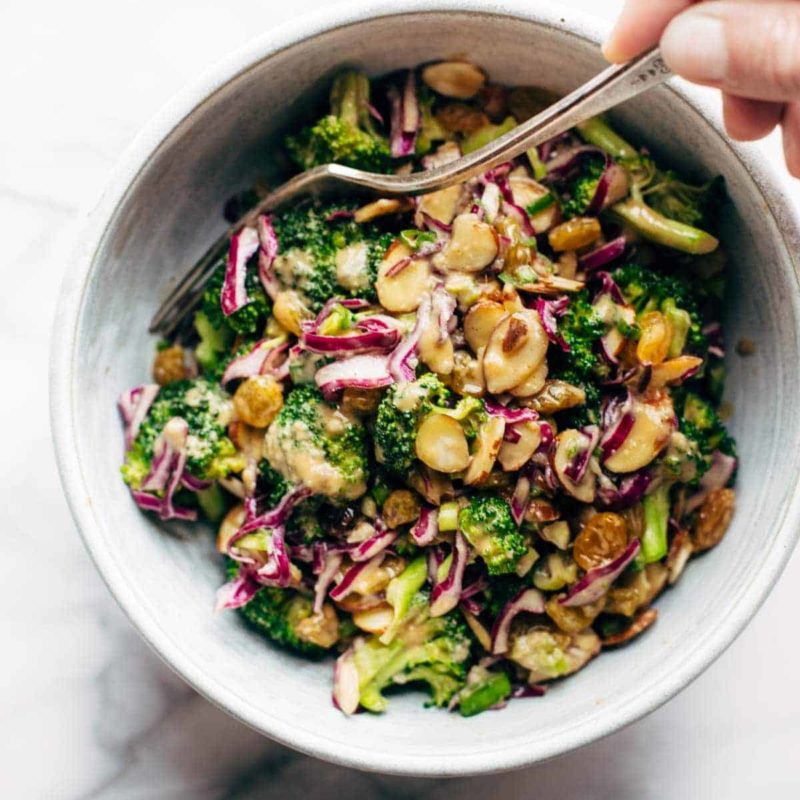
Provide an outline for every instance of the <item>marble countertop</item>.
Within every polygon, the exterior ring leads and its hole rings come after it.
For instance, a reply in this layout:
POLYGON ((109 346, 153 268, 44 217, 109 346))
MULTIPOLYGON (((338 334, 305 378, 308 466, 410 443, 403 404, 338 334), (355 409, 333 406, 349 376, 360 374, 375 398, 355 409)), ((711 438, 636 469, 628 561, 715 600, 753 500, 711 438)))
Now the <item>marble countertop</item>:
MULTIPOLYGON (((148 117, 204 66, 265 28, 322 4, 306 0, 284 5, 246 0, 170 0, 134 0, 25 3, 15 0, 5 5, 0 47, 5 115, 0 131, 0 218, 4 235, 3 277, 7 290, 0 298, 0 336, 6 374, 13 374, 17 390, 0 394, 0 413, 11 425, 12 446, 5 448, 1 467, 4 555, 0 561, 0 628, 5 645, 0 665, 0 796, 5 798, 194 799, 358 796, 362 798, 535 797, 629 800, 648 798, 750 798, 756 789, 776 800, 800 796, 795 758, 800 737, 799 644, 794 632, 800 600, 800 559, 796 554, 769 600, 742 636, 701 678, 666 706, 626 730, 572 754, 525 771, 457 781, 418 780, 363 774, 315 761, 262 738, 201 699, 150 652, 112 600, 84 550, 64 502, 52 454, 47 419, 46 372, 49 330, 62 269, 79 220, 98 196, 117 157, 148 117), (36 296, 40 326, 31 329, 30 309, 20 299, 36 296)), ((611 18, 622 4, 614 0, 565 0, 564 4, 611 18)), ((765 158, 779 158, 779 142, 774 138, 764 145, 765 158)))

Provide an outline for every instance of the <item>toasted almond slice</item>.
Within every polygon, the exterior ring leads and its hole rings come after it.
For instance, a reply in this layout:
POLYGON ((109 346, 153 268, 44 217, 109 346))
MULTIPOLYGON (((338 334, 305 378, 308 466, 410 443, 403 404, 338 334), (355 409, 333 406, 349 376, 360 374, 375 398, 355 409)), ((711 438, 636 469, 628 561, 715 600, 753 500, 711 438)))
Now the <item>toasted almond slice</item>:
POLYGON ((352 616, 353 623, 359 628, 363 630, 376 635, 380 635, 384 633, 392 622, 394 613, 392 607, 386 603, 374 607, 354 612, 352 616))
POLYGON ((407 210, 411 207, 407 200, 396 198, 380 198, 356 210, 354 216, 355 223, 362 223, 370 221, 378 217, 407 210))
POLYGON ((423 258, 414 258, 401 269, 393 273, 391 269, 400 262, 411 257, 412 252, 405 244, 397 240, 389 247, 379 267, 376 283, 376 288, 379 301, 386 310, 395 313, 406 313, 416 310, 423 296, 430 286, 431 271, 428 260, 423 258))
POLYGON ((676 424, 675 414, 672 402, 668 394, 660 390, 647 399, 636 400, 633 405, 634 423, 628 435, 618 449, 604 462, 604 466, 610 471, 618 473, 627 473, 635 471, 650 463, 668 443, 676 424))
POLYGON ((528 378, 519 385, 510 390, 510 394, 515 397, 522 398, 526 398, 531 397, 539 393, 544 387, 547 379, 548 371, 548 365, 545 359, 539 366, 528 378))
POLYGON ((542 277, 537 283, 520 285, 515 287, 520 291, 542 294, 558 294, 562 292, 577 292, 582 290, 585 286, 584 282, 563 277, 559 275, 551 275, 546 277, 542 277))
POLYGON ((682 355, 653 366, 650 380, 648 386, 651 388, 661 388, 669 384, 679 382, 699 368, 703 362, 702 358, 694 356, 682 355))
POLYGON ((444 250, 434 257, 436 265, 442 270, 457 270, 469 272, 480 272, 496 258, 498 251, 497 233, 492 226, 482 221, 476 214, 468 213, 457 215, 453 221, 451 238, 444 250))
MULTIPOLYGON (((530 177, 512 175, 509 180, 509 184, 513 197, 514 203, 526 209, 533 203, 550 194, 550 190, 530 177)), ((536 235, 542 234, 557 224, 560 219, 560 210, 558 202, 553 202, 548 207, 531 216, 530 221, 536 235)))
POLYGON ((216 547, 219 553, 227 553, 228 542, 244 523, 245 519, 245 510, 243 504, 237 504, 230 509, 225 516, 219 526, 216 542, 216 547))
POLYGON ((461 183, 420 197, 418 205, 418 211, 423 212, 441 223, 450 224, 455 217, 463 188, 461 183))
POLYGON ((439 341, 439 326, 437 321, 433 321, 422 332, 419 343, 419 358, 424 363, 435 373, 439 375, 448 375, 454 371, 454 346, 449 336, 443 341, 439 341))
POLYGON ((465 338, 471 349, 476 353, 487 345, 492 332, 498 324, 507 314, 502 304, 488 300, 481 300, 474 304, 469 310, 464 319, 463 330, 465 338))
POLYGON ((576 448, 583 446, 585 437, 580 431, 573 429, 567 429, 558 434, 556 438, 556 449, 553 458, 553 467, 561 484, 567 492, 581 502, 589 504, 594 501, 596 490, 596 477, 592 469, 587 469, 580 483, 576 483, 566 474, 566 470, 572 460, 576 448))
POLYGON ((467 440, 460 423, 448 415, 434 413, 427 416, 418 429, 415 444, 416 454, 421 461, 432 469, 449 474, 463 471, 469 466, 470 458, 467 440))
POLYGON ((502 319, 492 332, 483 357, 483 368, 487 389, 493 394, 501 394, 525 382, 540 366, 545 359, 548 343, 547 337, 537 313, 529 308, 502 319))
POLYGON ((521 423, 513 425, 513 430, 520 436, 517 442, 503 441, 499 451, 497 459, 501 465, 504 471, 512 471, 520 469, 531 457, 538 447, 541 441, 540 425, 536 422, 529 421, 521 423))
POLYGON ((485 480, 490 473, 502 445, 506 422, 502 416, 491 416, 481 427, 478 433, 476 441, 476 449, 464 479, 465 484, 470 485, 478 484, 485 480))
POLYGON ((464 100, 474 97, 484 85, 486 80, 486 74, 473 64, 463 61, 450 61, 429 65, 422 71, 422 79, 426 85, 438 93, 446 97, 464 100))

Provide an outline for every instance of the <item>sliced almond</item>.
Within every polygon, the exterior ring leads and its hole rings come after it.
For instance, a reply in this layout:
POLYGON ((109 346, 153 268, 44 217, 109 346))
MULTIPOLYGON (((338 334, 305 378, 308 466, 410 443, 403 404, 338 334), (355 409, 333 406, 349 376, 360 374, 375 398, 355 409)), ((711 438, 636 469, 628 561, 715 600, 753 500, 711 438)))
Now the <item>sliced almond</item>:
POLYGON ((470 99, 478 93, 486 82, 486 74, 472 63, 461 61, 450 61, 429 65, 422 72, 422 81, 437 93, 447 97, 464 100, 470 99))
POLYGON ((474 304, 469 310, 464 319, 463 330, 465 338, 471 349, 476 353, 487 345, 492 332, 498 324, 507 314, 502 304, 488 300, 481 300, 474 304))
POLYGON ((596 490, 596 477, 593 471, 588 467, 580 483, 576 483, 566 474, 566 470, 571 462, 577 449, 585 446, 585 436, 580 431, 573 429, 567 429, 558 434, 556 438, 556 447, 553 459, 553 466, 560 483, 569 494, 581 502, 589 504, 594 501, 596 490))
POLYGON ((226 553, 229 541, 244 523, 245 519, 245 510, 243 504, 237 504, 230 509, 225 516, 219 526, 216 542, 217 551, 221 553, 226 553))
POLYGON ((427 416, 418 429, 415 444, 416 454, 421 461, 432 469, 449 474, 463 471, 469 466, 470 458, 467 440, 460 423, 447 415, 434 413, 427 416))
POLYGON ((627 324, 632 326, 635 322, 635 310, 629 306, 618 306, 613 304, 608 295, 604 295, 614 307, 612 316, 608 323, 612 325, 602 339, 602 344, 605 351, 610 357, 615 358, 620 355, 628 339, 621 332, 615 323, 620 319, 627 324))
MULTIPOLYGON (((525 209, 533 203, 549 194, 551 190, 529 177, 512 175, 509 180, 509 184, 515 204, 525 209)), ((548 207, 531 216, 530 221, 536 235, 544 233, 557 224, 560 219, 560 210, 558 202, 553 202, 548 207)))
POLYGON ((376 288, 380 304, 387 310, 394 313, 406 313, 416 310, 424 294, 430 287, 431 269, 426 258, 414 258, 402 268, 392 274, 392 268, 400 262, 411 257, 412 252, 405 244, 397 240, 388 249, 379 267, 376 283, 376 288))
POLYGON ((540 425, 536 422, 529 421, 521 423, 513 425, 513 430, 520 436, 516 442, 503 441, 498 454, 497 458, 504 471, 514 471, 520 469, 531 457, 539 446, 541 439, 540 425))
POLYGON ((526 398, 531 397, 539 393, 545 385, 548 373, 548 364, 544 360, 535 371, 524 381, 519 385, 510 390, 510 394, 515 397, 522 398, 526 398))
POLYGON ((448 375, 454 371, 454 349, 452 341, 448 336, 441 342, 438 321, 434 320, 422 331, 419 343, 419 359, 438 375, 448 375))
POLYGON ((652 366, 651 379, 648 384, 649 388, 661 388, 669 384, 679 382, 688 375, 691 374, 701 366, 703 362, 702 358, 694 356, 683 355, 652 366))
POLYGON ((393 620, 394 612, 390 605, 384 603, 375 607, 354 612, 352 616, 353 623, 359 628, 370 633, 377 635, 381 635, 386 631, 393 620))
POLYGON ((511 315, 501 320, 490 335, 483 358, 483 367, 487 390, 493 394, 501 394, 525 382, 540 366, 545 358, 548 344, 548 340, 538 315, 535 311, 527 309, 511 315), (520 338, 518 333, 512 335, 512 326, 518 331, 523 327, 525 331, 524 337, 520 338), (510 342, 516 346, 512 351, 507 348, 510 342))
POLYGON ((636 400, 633 405, 632 413, 634 418, 634 423, 628 435, 618 449, 603 463, 608 470, 618 473, 627 473, 635 471, 650 463, 668 443, 676 424, 676 419, 671 399, 666 392, 660 391, 655 393, 647 399, 636 400))
POLYGON ((565 292, 577 292, 582 290, 585 286, 584 282, 553 274, 548 276, 541 276, 536 283, 520 285, 516 287, 520 291, 550 295, 565 292))
POLYGON ((423 212, 435 220, 445 224, 451 224, 457 212, 463 187, 458 184, 420 197, 418 211, 423 212))
POLYGON ((394 198, 381 198, 356 210, 354 216, 355 223, 362 223, 367 222, 382 216, 407 210, 410 206, 407 200, 394 198))
POLYGON ((492 416, 481 426, 476 439, 476 450, 471 460, 464 479, 465 484, 470 485, 478 484, 485 480, 491 471, 503 443, 506 421, 502 416, 492 416))
POLYGON ((493 262, 498 253, 498 243, 497 234, 494 228, 480 219, 477 214, 467 213, 456 216, 453 221, 451 238, 444 250, 434 257, 436 265, 442 270, 457 270, 469 272, 479 272, 493 262))

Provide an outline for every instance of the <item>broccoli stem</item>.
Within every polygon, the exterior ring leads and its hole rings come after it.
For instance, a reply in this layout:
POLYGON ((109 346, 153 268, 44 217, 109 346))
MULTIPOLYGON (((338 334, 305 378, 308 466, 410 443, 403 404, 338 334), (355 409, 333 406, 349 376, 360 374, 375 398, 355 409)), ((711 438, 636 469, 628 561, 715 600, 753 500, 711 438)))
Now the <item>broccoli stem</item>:
POLYGON ((450 501, 442 504, 439 509, 438 522, 440 532, 456 531, 458 527, 458 519, 459 507, 458 503, 454 501, 450 501))
POLYGON ((667 553, 668 549, 667 532, 670 507, 669 498, 670 485, 663 485, 651 493, 645 496, 643 500, 644 518, 644 529, 641 539, 641 550, 640 557, 644 565, 661 560, 667 553))
POLYGON ((461 147, 463 154, 466 155, 479 149, 510 131, 516 127, 517 123, 514 117, 509 116, 499 124, 495 125, 491 124, 484 126, 468 136, 463 141, 461 147))
POLYGON ((612 206, 612 210, 646 238, 656 243, 693 255, 710 253, 718 247, 719 241, 710 234, 692 226, 667 218, 647 205, 643 200, 632 196, 612 206))
POLYGON ((673 333, 668 352, 668 358, 676 358, 682 354, 692 322, 690 314, 683 309, 677 307, 673 300, 669 299, 662 303, 662 311, 669 321, 671 325, 673 333))
POLYGON ((540 180, 547 175, 547 169, 546 167, 539 157, 537 148, 533 147, 528 150, 526 154, 532 169, 536 180, 540 180))
POLYGON ((211 486, 196 493, 198 503, 205 516, 212 522, 219 522, 224 516, 227 509, 227 505, 225 497, 218 483, 213 483, 211 486))
POLYGON ((337 76, 334 80, 330 95, 331 114, 357 128, 359 121, 359 83, 362 76, 356 72, 346 72, 337 76))
POLYGON ((626 141, 609 126, 602 117, 595 117, 576 126, 584 140, 600 148, 616 159, 634 159, 638 157, 636 149, 626 141))
POLYGON ((474 686, 467 686, 461 692, 459 698, 459 709, 462 716, 467 717, 478 714, 489 709, 507 698, 511 692, 511 685, 507 673, 491 673, 487 680, 474 686))

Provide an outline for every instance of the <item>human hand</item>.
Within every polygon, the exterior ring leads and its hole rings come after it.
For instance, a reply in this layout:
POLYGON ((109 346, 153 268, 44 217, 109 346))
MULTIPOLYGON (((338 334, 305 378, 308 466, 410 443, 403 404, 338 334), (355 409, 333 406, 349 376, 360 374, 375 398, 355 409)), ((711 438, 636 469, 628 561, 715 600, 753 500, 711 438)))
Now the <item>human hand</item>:
POLYGON ((738 140, 755 140, 767 135, 780 123, 782 127, 785 161, 791 174, 800 178, 800 0, 715 0, 701 3, 694 0, 628 0, 604 48, 604 55, 613 62, 626 61, 660 41, 663 57, 674 72, 693 82, 718 88, 722 91, 725 124, 729 134, 738 140))

